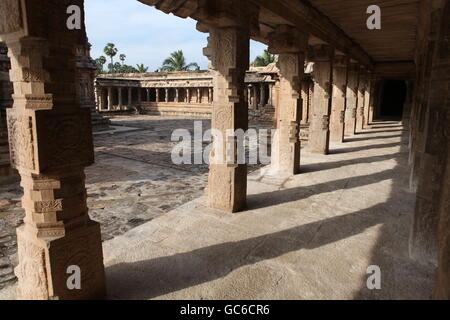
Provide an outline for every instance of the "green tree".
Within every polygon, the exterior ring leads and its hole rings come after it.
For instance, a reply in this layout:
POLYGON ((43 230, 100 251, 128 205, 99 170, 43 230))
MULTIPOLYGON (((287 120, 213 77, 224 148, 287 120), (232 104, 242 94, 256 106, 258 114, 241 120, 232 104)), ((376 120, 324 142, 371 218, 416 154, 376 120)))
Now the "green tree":
POLYGON ((124 64, 124 62, 126 58, 126 55, 124 54, 120 54, 119 59, 121 60, 122 64, 123 66, 124 64))
POLYGON ((261 56, 257 56, 254 61, 251 65, 255 67, 263 67, 268 65, 276 61, 276 56, 269 53, 270 52, 266 49, 261 56))
POLYGON ((106 62, 106 58, 103 56, 101 56, 95 60, 96 63, 98 67, 97 72, 97 74, 100 74, 104 72, 104 65, 106 62))
POLYGON ((109 64, 111 73, 113 72, 114 62, 114 57, 117 55, 118 51, 118 50, 113 43, 109 43, 105 46, 104 51, 105 55, 111 58, 111 63, 109 64))
POLYGON ((145 67, 144 64, 138 64, 137 67, 136 71, 139 73, 146 73, 148 71, 148 67, 145 67))
POLYGON ((164 61, 162 67, 159 69, 163 72, 180 71, 185 71, 194 69, 195 70, 200 70, 200 66, 196 63, 192 63, 186 64, 186 60, 185 58, 182 50, 180 50, 173 52, 170 56, 170 57, 165 60, 164 61))

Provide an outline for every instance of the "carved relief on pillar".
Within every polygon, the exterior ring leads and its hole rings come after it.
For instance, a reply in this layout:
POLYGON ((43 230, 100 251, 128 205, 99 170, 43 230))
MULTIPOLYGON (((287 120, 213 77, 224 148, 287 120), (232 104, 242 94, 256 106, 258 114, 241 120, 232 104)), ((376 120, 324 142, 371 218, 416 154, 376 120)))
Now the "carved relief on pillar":
MULTIPOLYGON (((22 19, 27 28, 19 33, 10 33, 2 36, 10 50, 11 66, 11 80, 15 83, 14 106, 8 112, 9 136, 12 152, 12 165, 19 171, 24 192, 22 205, 26 213, 23 226, 18 229, 19 264, 15 271, 18 278, 18 299, 56 299, 101 298, 104 294, 104 273, 99 225, 89 219, 86 198, 84 167, 93 163, 93 148, 90 109, 81 107, 76 55, 76 49, 87 41, 84 29, 69 31, 66 26, 67 6, 73 4, 83 8, 83 0, 41 0, 20 0, 20 11, 16 1, 9 0, 0 2, 0 16, 4 14, 13 17, 21 12, 27 13, 22 19), (83 279, 82 289, 76 292, 67 290, 67 263, 80 266, 89 277, 83 279)), ((0 18, 0 33, 14 31, 15 26, 4 24, 4 20, 0 18)), ((91 89, 83 87, 87 93, 91 89)))
POLYGON ((334 49, 327 45, 318 45, 311 47, 310 58, 314 63, 314 70, 313 75, 315 83, 314 88, 314 104, 311 121, 309 136, 309 148, 311 152, 323 154, 327 154, 329 150, 330 133, 329 124, 329 119, 331 114, 332 102, 332 85, 333 71, 334 49))
POLYGON ((277 65, 280 76, 280 92, 278 108, 277 125, 277 132, 275 138, 272 154, 272 168, 279 173, 285 173, 291 175, 299 172, 300 162, 300 134, 299 127, 302 116, 302 88, 301 83, 304 76, 304 68, 305 54, 307 47, 308 35, 299 31, 295 28, 284 25, 280 25, 269 36, 269 52, 279 55, 277 65))
POLYGON ((209 31, 208 44, 203 53, 209 58, 214 75, 214 92, 212 116, 212 128, 222 132, 223 138, 213 137, 208 184, 208 198, 209 206, 215 208, 233 212, 242 210, 246 207, 247 168, 245 164, 230 164, 231 154, 237 155, 237 143, 227 144, 227 130, 248 129, 248 110, 244 101, 245 79, 245 74, 249 66, 249 52, 250 30, 255 21, 257 22, 258 10, 248 2, 232 0, 233 1, 211 1, 205 2, 207 9, 201 19, 204 24, 198 24, 198 30, 203 31, 209 31))

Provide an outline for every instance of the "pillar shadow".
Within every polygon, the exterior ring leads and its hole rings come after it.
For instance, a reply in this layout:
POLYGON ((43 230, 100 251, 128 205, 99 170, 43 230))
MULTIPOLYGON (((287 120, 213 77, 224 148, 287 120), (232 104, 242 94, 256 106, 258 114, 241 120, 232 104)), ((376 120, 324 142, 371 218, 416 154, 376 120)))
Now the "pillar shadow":
POLYGON ((318 171, 322 171, 340 168, 350 165, 357 164, 368 163, 372 163, 395 159, 398 157, 398 153, 391 154, 378 156, 375 156, 338 161, 332 162, 326 162, 310 164, 305 164, 301 166, 300 170, 301 170, 300 174, 304 173, 308 173, 318 171))
POLYGON ((371 140, 376 140, 394 138, 399 138, 402 136, 400 135, 392 135, 388 136, 384 136, 366 137, 362 137, 358 138, 352 137, 346 138, 345 137, 344 142, 353 142, 371 140))
POLYGON ((398 141, 395 143, 379 144, 367 146, 347 147, 346 148, 334 149, 330 150, 329 154, 337 154, 355 152, 367 150, 372 149, 381 149, 395 147, 399 145, 398 141))
POLYGON ((149 260, 130 263, 120 263, 107 268, 106 273, 108 281, 109 299, 152 299, 173 292, 222 278, 241 267, 254 264, 258 262, 278 257, 284 254, 302 249, 314 249, 352 236, 360 233, 372 226, 383 222, 383 217, 378 212, 377 207, 367 209, 341 216, 326 219, 266 235, 235 242, 228 242, 174 255, 149 260))

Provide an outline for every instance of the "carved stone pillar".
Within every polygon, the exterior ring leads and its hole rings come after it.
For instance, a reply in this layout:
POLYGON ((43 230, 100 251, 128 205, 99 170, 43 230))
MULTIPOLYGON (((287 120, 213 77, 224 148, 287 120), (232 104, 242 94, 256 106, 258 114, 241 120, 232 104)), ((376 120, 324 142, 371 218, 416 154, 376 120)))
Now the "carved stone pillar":
POLYGON ((272 108, 273 106, 273 93, 274 85, 275 84, 271 83, 269 85, 269 94, 268 103, 272 108))
POLYGON ((308 94, 309 96, 309 80, 304 78, 301 82, 302 90, 301 89, 302 99, 302 104, 303 104, 302 108, 302 112, 301 123, 303 124, 307 124, 309 119, 308 120, 309 106, 309 99, 308 94))
POLYGON ((121 110, 123 105, 123 88, 121 87, 119 87, 117 88, 118 92, 118 106, 119 110, 121 110))
POLYGON ((265 83, 261 83, 260 88, 260 102, 259 107, 262 108, 265 106, 266 95, 265 88, 265 83))
MULTIPOLYGON (((441 276, 449 275, 448 267, 450 263, 448 253, 449 243, 449 212, 450 204, 449 193, 450 183, 448 177, 448 168, 450 148, 450 95, 448 90, 450 83, 450 54, 448 48, 448 43, 450 36, 450 24, 447 18, 450 11, 449 5, 443 12, 439 9, 432 13, 432 20, 436 24, 432 29, 429 37, 430 41, 424 54, 429 62, 423 66, 430 70, 423 70, 423 79, 426 83, 422 85, 424 90, 421 104, 426 104, 421 107, 422 111, 418 115, 419 119, 417 131, 415 131, 416 140, 413 173, 418 176, 416 198, 416 203, 410 240, 410 256, 414 259, 436 264, 439 258, 441 276), (448 250, 438 254, 439 246, 448 250), (436 234, 440 229, 440 235, 436 234), (439 26, 441 30, 438 34, 439 26)), ((450 284, 447 277, 447 289, 450 284)))
POLYGON ((83 1, 22 0, 19 7, 19 1, 0 1, 0 12, 5 13, 9 20, 5 23, 0 20, 0 40, 6 42, 11 60, 11 80, 14 84, 14 106, 8 112, 8 124, 12 164, 19 172, 24 193, 22 204, 26 212, 23 226, 17 228, 18 257, 19 263, 15 271, 18 278, 18 299, 86 299, 101 298, 105 293, 105 284, 100 229, 99 224, 89 219, 86 197, 84 168, 94 162, 90 108, 81 108, 77 89, 76 46, 86 42, 85 29, 68 31, 65 20, 67 7, 73 3, 83 9, 83 1), (70 269, 73 265, 81 270, 81 288, 70 290, 67 285, 70 269))
POLYGON ((132 88, 128 88, 128 106, 131 107, 132 103, 132 88))
POLYGON ((197 90, 197 103, 200 104, 202 100, 201 95, 201 90, 199 87, 197 90))
POLYGON ((327 45, 317 45, 312 48, 312 58, 314 62, 314 81, 315 81, 313 106, 309 137, 309 148, 312 153, 328 154, 329 150, 329 146, 330 132, 329 127, 331 108, 332 96, 331 98, 332 88, 332 67, 334 56, 334 49, 327 45))
POLYGON ((157 103, 160 102, 159 89, 160 88, 156 88, 155 91, 156 97, 156 101, 157 103))
POLYGON ((211 104, 212 102, 213 93, 213 89, 212 88, 208 88, 208 103, 211 104))
MULTIPOLYGON (((210 207, 231 212, 242 211, 246 206, 247 182, 247 167, 246 162, 238 161, 239 140, 234 138, 234 131, 241 129, 246 132, 248 125, 248 109, 244 100, 245 80, 246 71, 249 67, 249 59, 250 25, 257 25, 257 10, 246 1, 217 1, 209 11, 212 16, 207 19, 209 23, 207 28, 209 32, 208 45, 204 50, 204 54, 209 58, 214 75, 214 94, 212 112, 213 146, 211 153, 208 186, 208 202, 210 207), (227 17, 227 19, 216 19, 219 17, 227 17)), ((202 25, 198 25, 199 30, 204 30, 202 25)))
POLYGON ((359 74, 359 70, 360 68, 358 64, 351 62, 348 67, 348 80, 346 92, 346 104, 345 117, 344 132, 346 136, 352 136, 355 134, 356 126, 356 117, 358 96, 359 74))
POLYGON ((113 107, 113 89, 112 87, 108 87, 108 111, 111 111, 113 107))
POLYGON ((299 126, 302 114, 301 81, 304 76, 304 69, 305 55, 307 48, 308 35, 300 33, 295 29, 285 25, 277 27, 273 33, 269 35, 269 51, 273 54, 278 54, 279 56, 277 65, 280 71, 280 97, 278 109, 277 129, 272 152, 272 168, 278 173, 289 175, 298 174, 300 166, 300 147, 299 126))
POLYGON ((364 107, 363 124, 363 128, 369 128, 369 126, 370 120, 369 122, 370 115, 371 103, 373 99, 373 97, 372 93, 374 85, 373 84, 372 74, 368 73, 367 77, 365 94, 364 99, 364 107))
POLYGON ((97 86, 96 85, 94 89, 95 101, 95 108, 96 110, 100 110, 101 106, 101 89, 97 86))
POLYGON ((341 55, 336 55, 334 60, 333 69, 333 84, 332 91, 333 89, 332 106, 330 120, 330 140, 336 142, 343 142, 344 138, 344 126, 346 102, 346 96, 348 76, 347 71, 349 61, 348 57, 341 55))
POLYGON ((187 102, 188 104, 191 103, 191 90, 189 87, 187 90, 187 102))
POLYGON ((361 67, 360 71, 358 89, 357 111, 356 114, 356 129, 355 133, 356 133, 363 130, 364 128, 364 124, 365 104, 366 106, 365 97, 367 88, 368 76, 366 69, 363 67, 361 67))
POLYGON ((253 91, 252 99, 252 103, 251 105, 252 109, 256 110, 258 105, 258 93, 256 84, 255 83, 252 87, 253 91))
POLYGON ((150 96, 150 88, 146 88, 146 99, 147 97, 146 101, 149 102, 151 101, 150 96))
POLYGON ((176 88, 175 91, 175 102, 178 103, 179 101, 179 88, 176 88))
POLYGON ((169 101, 169 88, 165 88, 165 102, 168 103, 169 101))

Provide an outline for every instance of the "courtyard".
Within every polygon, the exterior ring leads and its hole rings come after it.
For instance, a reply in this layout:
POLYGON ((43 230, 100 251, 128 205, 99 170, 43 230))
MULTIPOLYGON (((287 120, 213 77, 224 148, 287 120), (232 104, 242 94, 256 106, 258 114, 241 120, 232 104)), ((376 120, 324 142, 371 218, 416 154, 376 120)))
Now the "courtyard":
MULTIPOLYGON (((414 194, 408 190, 407 148, 408 142, 407 133, 398 122, 381 122, 342 143, 332 143, 330 156, 312 154, 303 148, 301 174, 285 178, 271 175, 267 167, 250 168, 249 175, 247 210, 233 215, 205 207, 204 189, 207 183, 207 166, 191 165, 174 166, 170 160, 171 149, 175 143, 170 141, 171 132, 176 128, 193 129, 193 119, 149 116, 124 116, 113 118, 113 125, 118 126, 120 132, 95 135, 96 164, 86 170, 89 208, 91 219, 101 222, 108 294, 109 299, 425 299, 431 298, 434 273, 433 266, 419 264, 408 257, 408 230, 414 205, 414 194), (369 290, 366 284, 367 268, 372 265, 380 266, 382 275, 381 290, 369 290)), ((14 262, 15 228, 21 223, 20 188, 16 182, 2 187, 2 220, 9 228, 2 228, 2 244, 3 265, 1 298, 14 298, 14 279, 11 273, 14 262)), ((209 126, 209 120, 203 120, 205 129, 209 126)))

